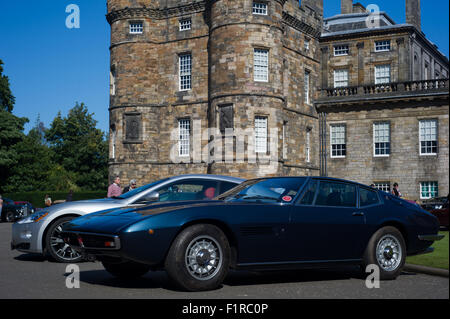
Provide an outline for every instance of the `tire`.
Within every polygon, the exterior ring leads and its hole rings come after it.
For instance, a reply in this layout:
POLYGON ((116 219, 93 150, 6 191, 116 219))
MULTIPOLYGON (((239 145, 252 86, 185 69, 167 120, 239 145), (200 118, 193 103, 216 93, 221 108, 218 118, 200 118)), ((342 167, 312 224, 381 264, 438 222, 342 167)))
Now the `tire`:
POLYGON ((8 211, 7 213, 6 211, 5 218, 5 222, 7 222, 11 223, 15 221, 15 213, 12 211, 8 211))
POLYGON ((165 261, 165 268, 169 276, 174 283, 183 290, 192 291, 198 291, 213 290, 220 286, 227 274, 230 266, 230 247, 227 238, 219 227, 209 224, 197 224, 189 227, 183 230, 176 238, 171 246, 165 261))
POLYGON ((150 270, 150 266, 145 264, 137 263, 132 261, 128 261, 116 263, 112 262, 102 261, 102 265, 104 266, 105 270, 115 277, 123 279, 133 279, 138 278, 146 274, 150 270))
POLYGON ((364 262, 363 266, 365 270, 368 265, 373 264, 379 267, 380 273, 380 280, 395 280, 401 272, 405 262, 406 256, 406 245, 403 236, 397 228, 391 226, 387 226, 378 230, 371 238, 366 249, 363 260, 364 262))
POLYGON ((75 263, 79 262, 83 260, 83 256, 79 253, 75 251, 68 245, 67 245, 59 235, 64 224, 69 222, 77 217, 68 216, 60 218, 54 221, 49 227, 45 237, 45 248, 47 253, 52 260, 61 263, 75 263))

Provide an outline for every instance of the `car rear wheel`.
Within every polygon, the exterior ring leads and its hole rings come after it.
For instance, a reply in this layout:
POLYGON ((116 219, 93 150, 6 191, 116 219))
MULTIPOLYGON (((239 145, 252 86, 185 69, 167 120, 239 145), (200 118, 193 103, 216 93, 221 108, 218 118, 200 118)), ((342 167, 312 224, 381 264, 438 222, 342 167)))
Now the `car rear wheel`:
POLYGON ((406 245, 403 236, 397 228, 391 226, 387 226, 380 229, 372 236, 369 242, 364 255, 364 269, 369 265, 373 264, 379 267, 380 273, 380 280, 393 280, 400 274, 404 265, 406 257, 406 245))
POLYGON ((190 291, 198 291, 211 290, 217 288, 223 281, 227 275, 230 264, 230 247, 227 238, 220 228, 216 226, 208 224, 198 224, 187 228, 180 233, 176 238, 171 247, 165 262, 165 268, 169 276, 180 288, 190 291))
POLYGON ((55 221, 50 225, 46 235, 45 242, 46 251, 54 261, 62 263, 75 263, 80 262, 83 258, 81 254, 74 250, 67 244, 64 241, 61 235, 62 229, 64 225, 74 219, 76 217, 69 216, 60 218, 55 221))
POLYGON ((8 211, 5 216, 5 221, 8 222, 14 222, 15 220, 15 213, 12 211, 8 211))
POLYGON ((115 277, 123 279, 133 279, 138 278, 146 274, 150 270, 150 266, 145 264, 137 263, 132 261, 116 262, 112 262, 102 261, 102 265, 104 266, 105 270, 115 277))

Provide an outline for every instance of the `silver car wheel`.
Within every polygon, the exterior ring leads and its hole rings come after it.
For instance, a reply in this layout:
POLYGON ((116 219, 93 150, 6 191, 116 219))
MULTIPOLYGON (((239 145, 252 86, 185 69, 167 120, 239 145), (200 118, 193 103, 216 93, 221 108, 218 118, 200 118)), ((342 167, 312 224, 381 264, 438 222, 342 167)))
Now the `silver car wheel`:
POLYGON ((73 250, 69 245, 65 243, 61 235, 62 227, 68 222, 64 222, 56 226, 51 234, 50 241, 50 247, 53 251, 58 257, 67 261, 78 259, 81 257, 81 254, 73 250))
POLYGON ((387 234, 382 237, 379 241, 377 245, 376 254, 377 261, 380 267, 385 271, 395 271, 399 266, 402 260, 402 247, 398 239, 394 236, 387 234))
POLYGON ((208 280, 214 277, 220 271, 222 264, 222 250, 216 239, 205 235, 197 237, 190 242, 186 250, 185 257, 185 264, 190 275, 198 280, 208 280))

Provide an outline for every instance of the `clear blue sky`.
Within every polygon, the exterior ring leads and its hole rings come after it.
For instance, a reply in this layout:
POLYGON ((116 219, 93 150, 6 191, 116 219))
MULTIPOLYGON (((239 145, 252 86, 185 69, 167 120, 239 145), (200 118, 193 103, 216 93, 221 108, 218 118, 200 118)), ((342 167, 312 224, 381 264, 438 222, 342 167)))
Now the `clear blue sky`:
MULTIPOLYGON (((106 0, 42 0, 12 1, 2 0, 0 4, 0 59, 4 61, 5 74, 9 76, 13 93, 16 97, 16 103, 13 114, 30 118, 30 122, 26 127, 27 132, 34 124, 38 115, 47 127, 60 110, 64 117, 68 110, 74 106, 76 102, 84 102, 97 121, 100 129, 107 132, 109 120, 109 47, 110 35, 109 26, 105 18, 106 10, 106 0), (66 6, 73 3, 80 7, 81 15, 81 24, 79 29, 67 29, 65 23, 68 13, 65 12, 66 6)), ((430 40, 436 44, 445 55, 449 56, 449 0, 434 0, 432 1, 422 1, 422 29, 430 40)), ((360 1, 363 5, 376 4, 393 18, 396 23, 405 23, 405 0, 372 0, 368 1, 360 1)), ((324 0, 325 16, 328 17, 340 13, 340 0, 324 0)))

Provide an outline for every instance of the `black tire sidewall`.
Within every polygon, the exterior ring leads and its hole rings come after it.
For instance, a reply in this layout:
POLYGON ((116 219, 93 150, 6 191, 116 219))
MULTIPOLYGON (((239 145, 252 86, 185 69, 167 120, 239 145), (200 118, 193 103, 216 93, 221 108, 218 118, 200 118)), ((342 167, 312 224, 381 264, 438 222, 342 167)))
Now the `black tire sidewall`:
POLYGON ((220 286, 227 274, 230 264, 230 247, 227 238, 220 228, 214 225, 208 224, 197 224, 189 227, 183 230, 175 239, 170 249, 165 262, 165 268, 169 276, 175 284, 183 290, 192 291, 198 291, 213 290, 220 286), (222 252, 220 269, 214 277, 208 280, 199 280, 193 277, 189 272, 185 264, 185 255, 189 244, 197 237, 206 235, 214 239, 220 247, 222 252))
POLYGON ((364 255, 364 269, 371 264, 378 266, 380 273, 380 280, 391 280, 396 279, 401 272, 405 263, 406 255, 406 245, 403 237, 400 231, 396 228, 392 226, 388 226, 381 228, 376 232, 374 233, 369 242, 364 255), (397 239, 401 246, 401 255, 402 253, 401 261, 395 270, 391 271, 385 271, 379 264, 376 255, 376 250, 379 242, 381 238, 386 235, 390 235, 393 236, 397 239))
POLYGON ((83 260, 83 257, 81 256, 78 258, 71 260, 66 260, 61 258, 57 255, 56 254, 51 247, 51 236, 55 228, 59 226, 61 224, 68 222, 72 220, 77 217, 65 216, 67 217, 61 217, 52 222, 48 228, 48 231, 46 232, 45 243, 45 249, 50 258, 55 261, 61 263, 75 263, 79 262, 83 260))

